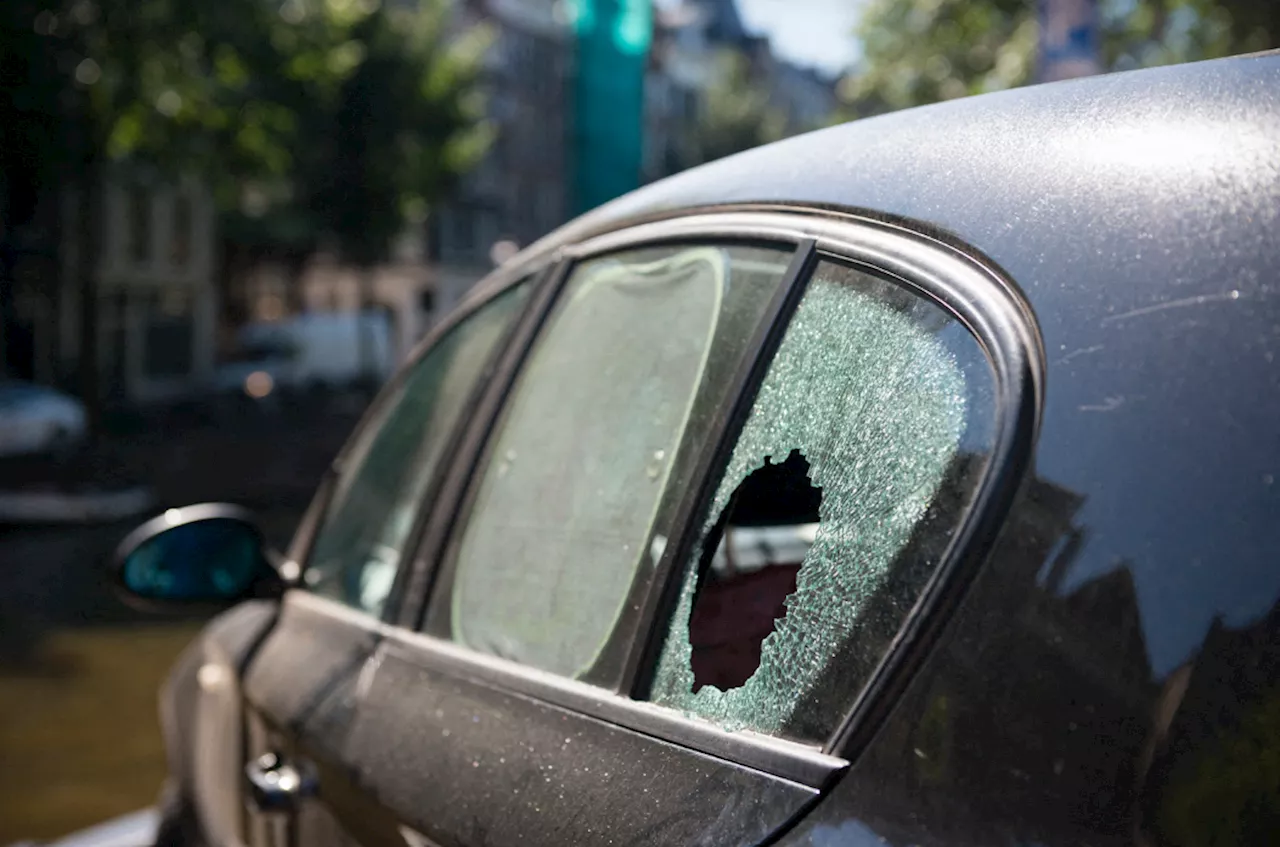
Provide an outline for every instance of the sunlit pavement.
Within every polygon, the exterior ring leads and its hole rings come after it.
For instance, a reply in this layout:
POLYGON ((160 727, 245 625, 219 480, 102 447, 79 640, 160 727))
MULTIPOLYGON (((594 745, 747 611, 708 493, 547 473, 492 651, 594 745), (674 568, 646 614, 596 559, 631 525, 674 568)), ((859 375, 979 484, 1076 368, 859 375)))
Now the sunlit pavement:
POLYGON ((189 622, 154 625, 129 625, 60 630, 46 636, 38 646, 34 662, 24 669, 7 668, 0 676, 0 838, 0 845, 18 840, 52 838, 154 802, 164 775, 164 760, 156 713, 156 690, 171 663, 198 630, 198 624, 189 622))

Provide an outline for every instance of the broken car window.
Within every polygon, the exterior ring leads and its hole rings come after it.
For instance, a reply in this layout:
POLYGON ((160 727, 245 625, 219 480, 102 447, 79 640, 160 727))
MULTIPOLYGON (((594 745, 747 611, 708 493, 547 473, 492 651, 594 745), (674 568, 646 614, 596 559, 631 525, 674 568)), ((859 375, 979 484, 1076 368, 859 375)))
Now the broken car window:
POLYGON ((814 275, 770 365, 712 502, 699 545, 689 563, 650 692, 650 699, 731 730, 749 730, 820 743, 831 734, 888 646, 936 565, 980 476, 991 433, 990 369, 976 342, 947 311, 901 287, 841 265, 824 262, 814 275))

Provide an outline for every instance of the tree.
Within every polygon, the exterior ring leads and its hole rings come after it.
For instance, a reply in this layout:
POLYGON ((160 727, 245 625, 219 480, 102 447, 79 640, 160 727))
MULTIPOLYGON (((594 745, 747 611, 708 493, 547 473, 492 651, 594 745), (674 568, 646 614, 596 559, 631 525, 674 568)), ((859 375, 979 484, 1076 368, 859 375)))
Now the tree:
POLYGON ((698 124, 695 133, 695 144, 702 162, 710 161, 780 139, 786 134, 786 115, 769 104, 769 90, 756 85, 748 57, 738 51, 724 50, 716 59, 715 72, 702 100, 698 124))
MULTIPOLYGON (((103 174, 110 162, 130 161, 201 179, 233 220, 271 219, 282 240, 307 247, 321 231, 337 236, 345 251, 365 262, 382 253, 407 214, 419 214, 483 143, 482 132, 469 123, 480 113, 474 93, 481 40, 469 35, 445 44, 447 0, 425 0, 420 10, 385 11, 378 0, 219 0, 213 4, 174 0, 8 0, 0 13, 4 99, 0 101, 0 157, 6 174, 30 175, 31 186, 6 186, 6 199, 48 186, 52 174, 69 174, 79 190, 78 241, 81 312, 80 379, 92 424, 98 416, 95 272, 97 268, 103 174)), ((5 223, 15 220, 21 205, 5 199, 5 223)))
POLYGON ((81 334, 78 374, 93 433, 100 422, 97 354, 97 272, 102 213, 102 184, 107 165, 126 158, 200 176, 224 191, 243 176, 282 168, 293 129, 287 109, 273 102, 273 82, 288 78, 286 56, 272 39, 278 32, 274 7, 259 0, 223 0, 212 4, 159 0, 21 0, 3 4, 4 136, 0 140, 0 155, 10 188, 3 211, 6 234, 25 217, 31 197, 52 189, 73 188, 79 203, 75 226, 81 334))
MULTIPOLYGON (((856 31, 863 44, 863 61, 842 83, 841 95, 848 108, 845 119, 1027 84, 1035 77, 1038 28, 1035 0, 871 0, 856 31)), ((1250 52, 1273 45, 1280 34, 1280 7, 1251 0, 1099 0, 1100 60, 1106 70, 1122 70, 1250 52)))
MULTIPOLYGON (((354 25, 351 40, 361 45, 362 60, 340 86, 333 101, 309 112, 304 123, 317 129, 316 142, 304 158, 297 177, 299 193, 313 214, 319 232, 331 238, 344 258, 361 270, 363 306, 371 305, 372 267, 388 258, 393 240, 409 226, 423 226, 428 206, 444 194, 458 176, 477 162, 489 143, 489 126, 483 122, 479 86, 483 55, 489 44, 488 32, 478 28, 451 40, 446 5, 438 4, 415 12, 376 10, 354 25)), ((362 332, 362 365, 367 377, 372 364, 368 330, 362 332)))

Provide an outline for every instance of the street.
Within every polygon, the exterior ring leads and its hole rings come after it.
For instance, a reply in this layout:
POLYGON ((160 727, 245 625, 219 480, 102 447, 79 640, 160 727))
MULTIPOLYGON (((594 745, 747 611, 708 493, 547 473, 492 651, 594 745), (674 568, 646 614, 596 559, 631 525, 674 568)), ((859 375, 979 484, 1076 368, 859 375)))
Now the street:
MULTIPOLYGON (((49 838, 153 802, 163 776, 163 761, 155 711, 156 688, 170 663, 200 627, 198 617, 139 613, 122 602, 111 586, 106 564, 116 543, 150 513, 129 520, 95 525, 0 526, 0 763, 0 845, 22 838, 49 838)), ((154 490, 156 510, 205 501, 232 501, 254 509, 272 545, 284 549, 325 468, 354 425, 359 404, 312 400, 265 414, 249 408, 232 420, 187 414, 143 420, 104 437, 82 475, 142 482, 154 490)), ((22 470, 12 466, 2 479, 8 484, 22 470)))

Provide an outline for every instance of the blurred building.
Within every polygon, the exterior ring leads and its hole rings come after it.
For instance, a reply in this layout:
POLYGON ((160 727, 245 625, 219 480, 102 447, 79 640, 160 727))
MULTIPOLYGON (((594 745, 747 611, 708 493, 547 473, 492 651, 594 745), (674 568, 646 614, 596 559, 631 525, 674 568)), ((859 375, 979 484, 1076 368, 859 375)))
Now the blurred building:
POLYGON ((776 56, 766 37, 749 32, 742 19, 735 0, 686 0, 681 4, 655 10, 654 35, 646 79, 645 182, 676 173, 706 159, 699 147, 696 130, 706 93, 728 69, 723 60, 728 53, 744 58, 751 85, 769 92, 769 102, 782 114, 784 134, 796 134, 826 125, 837 108, 836 79, 827 78, 817 70, 796 65, 776 56))
POLYGON ((804 132, 827 125, 839 104, 836 92, 837 79, 826 77, 818 70, 800 66, 771 57, 771 72, 769 76, 772 101, 783 106, 786 117, 786 133, 791 134, 804 132))
MULTIPOLYGON (((110 173, 104 188, 104 210, 97 275, 98 313, 98 362, 103 374, 103 388, 106 395, 137 402, 159 401, 181 396, 210 375, 214 364, 217 305, 215 281, 216 217, 212 199, 200 184, 192 180, 174 184, 135 170, 120 169, 110 173)), ((74 198, 64 195, 63 267, 58 328, 60 357, 66 370, 74 370, 79 351, 79 281, 76 277, 74 198)))
POLYGON ((333 250, 322 249, 303 255, 250 256, 247 260, 231 262, 223 269, 227 295, 234 308, 224 311, 220 352, 232 355, 237 349, 242 326, 279 323, 301 313, 308 315, 346 315, 352 323, 358 314, 371 312, 383 319, 394 362, 403 361, 424 335, 437 309, 437 280, 426 260, 422 235, 409 232, 394 245, 390 260, 367 270, 340 262, 333 250))
MULTIPOLYGON (((556 0, 458 0, 456 25, 460 28, 482 23, 491 28, 496 40, 487 58, 488 112, 496 134, 488 154, 448 200, 431 214, 426 245, 430 282, 423 290, 431 302, 423 325, 452 308, 470 286, 515 248, 527 245, 573 217, 574 196, 581 191, 580 159, 593 151, 582 148, 615 141, 597 139, 584 129, 577 102, 584 94, 577 84, 585 53, 570 12, 574 4, 556 0)), ((768 88, 785 115, 788 133, 822 126, 836 107, 834 81, 774 57, 767 39, 747 31, 734 0, 686 0, 681 4, 653 9, 652 33, 643 62, 644 84, 638 184, 672 175, 701 161, 696 135, 703 94, 723 64, 716 60, 725 50, 747 55, 753 80, 768 88)), ((589 4, 596 15, 615 15, 618 28, 626 23, 628 0, 603 0, 589 4)))
POLYGON ((47 384, 57 382, 60 375, 57 370, 58 344, 58 238, 60 233, 57 194, 47 193, 32 200, 32 206, 19 225, 0 220, 0 370, 0 377, 32 380, 47 384))
MULTIPOLYGON (((143 170, 118 167, 107 172, 101 185, 103 213, 97 238, 99 253, 94 272, 98 315, 97 358, 104 395, 121 400, 144 402, 175 397, 210 374, 214 360, 217 296, 214 280, 216 232, 213 200, 197 182, 167 182, 143 170)), ((8 376, 49 384, 72 383, 81 366, 81 285, 77 244, 79 200, 76 190, 45 191, 31 220, 5 237, 6 263, 10 276, 4 298, 4 366, 8 376)))
POLYGON ((496 38, 485 63, 489 118, 495 130, 494 142, 479 166, 465 177, 449 202, 440 205, 430 219, 426 246, 434 280, 432 312, 445 312, 514 245, 524 246, 568 220, 568 90, 573 60, 573 42, 562 4, 551 0, 467 0, 459 5, 457 26, 488 25, 496 38))
POLYGON ((698 119, 700 92, 706 87, 710 70, 707 63, 708 47, 701 29, 695 25, 698 21, 698 11, 689 5, 655 9, 652 41, 645 78, 645 117, 642 180, 647 183, 683 170, 699 162, 696 134, 692 131, 698 119))
POLYGON ((471 286, 494 267, 495 262, 567 220, 567 83, 572 63, 572 41, 561 4, 555 0, 455 0, 453 26, 459 31, 484 24, 495 38, 484 62, 488 117, 496 132, 489 151, 473 171, 464 176, 448 200, 434 207, 424 228, 404 234, 388 262, 366 271, 340 263, 324 248, 312 255, 249 256, 227 269, 229 298, 224 345, 233 348, 236 327, 243 323, 271 323, 298 314, 354 314, 363 309, 384 314, 396 361, 408 354, 439 317, 454 308, 471 286))
POLYGON ((743 23, 735 0, 687 0, 704 10, 703 14, 705 33, 704 40, 710 48, 731 50, 745 56, 749 64, 749 75, 759 86, 770 91, 770 103, 779 108, 785 117, 785 129, 788 134, 804 132, 824 125, 837 108, 836 79, 830 79, 813 69, 800 66, 782 59, 773 52, 766 37, 750 33, 743 23))

